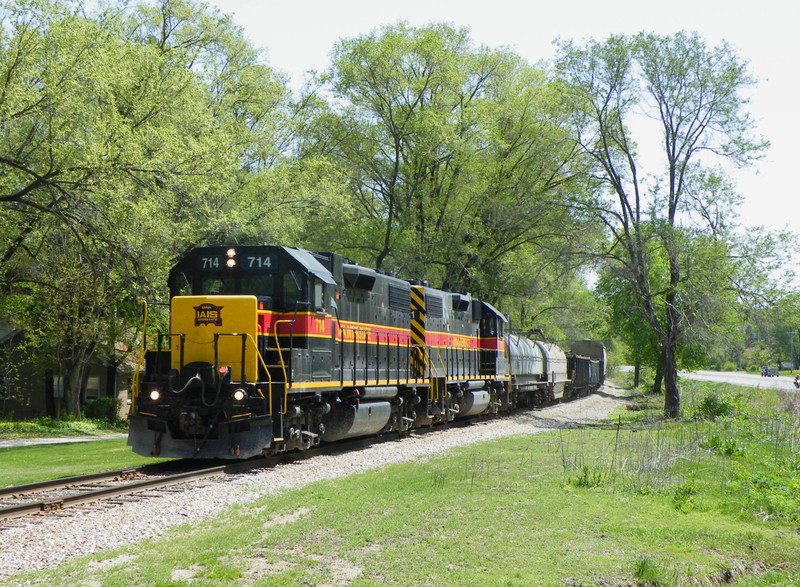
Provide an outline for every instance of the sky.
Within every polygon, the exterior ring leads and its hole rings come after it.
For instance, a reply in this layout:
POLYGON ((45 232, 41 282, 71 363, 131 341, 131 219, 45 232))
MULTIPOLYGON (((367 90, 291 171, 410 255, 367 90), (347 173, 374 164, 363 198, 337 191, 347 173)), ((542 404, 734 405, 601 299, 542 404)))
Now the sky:
POLYGON ((554 59, 554 40, 602 40, 613 34, 633 34, 643 31, 669 35, 682 30, 695 31, 712 47, 726 40, 740 57, 750 63, 750 74, 758 80, 756 87, 747 92, 751 100, 749 110, 759 133, 772 144, 765 157, 754 166, 733 175, 737 191, 746 198, 739 210, 741 224, 750 227, 765 226, 773 230, 789 227, 800 231, 800 190, 797 185, 800 121, 797 104, 800 100, 800 43, 797 38, 800 21, 800 4, 790 0, 675 0, 658 3, 646 0, 551 0, 544 2, 517 0, 407 0, 387 2, 379 0, 206 0, 234 18, 254 45, 265 50, 268 65, 289 75, 293 89, 301 87, 308 70, 324 71, 330 63, 329 54, 337 40, 368 34, 384 26, 403 20, 416 27, 439 21, 469 29, 474 46, 511 49, 531 64, 554 59))

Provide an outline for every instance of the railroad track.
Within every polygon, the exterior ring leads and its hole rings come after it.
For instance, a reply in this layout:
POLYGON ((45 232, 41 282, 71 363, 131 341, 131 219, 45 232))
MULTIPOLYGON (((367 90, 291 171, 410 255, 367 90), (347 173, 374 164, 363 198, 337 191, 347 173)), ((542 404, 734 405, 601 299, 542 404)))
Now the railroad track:
POLYGON ((230 465, 219 465, 174 473, 166 472, 162 473, 152 472, 153 466, 130 469, 125 469, 72 477, 0 489, 0 520, 7 520, 35 514, 55 513, 72 507, 134 494, 153 489, 159 489, 228 472, 230 465))
POLYGON ((395 440, 397 437, 376 437, 337 443, 301 452, 283 454, 208 466, 194 461, 175 461, 146 466, 64 478, 23 485, 0 488, 0 521, 35 515, 52 515, 77 506, 132 496, 151 490, 159 490, 204 479, 272 467, 281 464, 301 461, 316 456, 348 451, 366 447, 377 442, 395 440), (187 467, 191 469, 175 472, 170 469, 187 467))
MULTIPOLYGON (((198 461, 172 461, 139 467, 57 479, 25 485, 0 488, 0 521, 35 515, 52 515, 74 507, 131 496, 151 490, 159 490, 191 482, 213 477, 240 473, 300 461, 322 455, 327 455, 367 448, 376 443, 397 441, 401 436, 393 434, 383 436, 358 438, 325 445, 301 452, 294 452, 208 466, 198 461), (174 468, 191 469, 174 472, 174 468)), ((464 427, 480 421, 482 418, 468 418, 447 423, 446 428, 464 427)), ((435 433, 444 427, 438 425, 428 428, 422 428, 412 431, 415 436, 435 433)))

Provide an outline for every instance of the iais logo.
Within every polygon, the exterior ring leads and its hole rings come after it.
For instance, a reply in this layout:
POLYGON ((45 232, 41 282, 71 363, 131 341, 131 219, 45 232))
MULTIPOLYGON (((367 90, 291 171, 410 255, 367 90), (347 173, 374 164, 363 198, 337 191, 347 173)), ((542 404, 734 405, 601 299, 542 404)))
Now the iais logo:
POLYGON ((208 303, 204 303, 194 307, 195 313, 195 326, 208 325, 222 326, 222 320, 221 311, 224 307, 208 303))

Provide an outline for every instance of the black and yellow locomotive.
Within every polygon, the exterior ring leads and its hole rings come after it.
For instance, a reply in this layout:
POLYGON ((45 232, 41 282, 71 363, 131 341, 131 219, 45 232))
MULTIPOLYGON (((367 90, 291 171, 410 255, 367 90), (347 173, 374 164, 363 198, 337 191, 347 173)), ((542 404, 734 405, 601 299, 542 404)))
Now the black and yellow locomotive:
POLYGON ((533 405, 596 387, 602 380, 604 353, 601 346, 587 346, 592 356, 566 355, 553 344, 506 335, 507 319, 491 305, 465 294, 436 290, 423 283, 403 280, 354 264, 335 253, 317 253, 281 246, 199 247, 188 254, 170 271, 170 331, 153 336, 144 357, 144 375, 140 385, 135 385, 130 417, 129 443, 138 454, 191 458, 246 458, 264 453, 310 448, 324 441, 408 430, 473 415, 506 411, 518 405, 533 405), (570 374, 583 365, 581 387, 574 386, 570 374))

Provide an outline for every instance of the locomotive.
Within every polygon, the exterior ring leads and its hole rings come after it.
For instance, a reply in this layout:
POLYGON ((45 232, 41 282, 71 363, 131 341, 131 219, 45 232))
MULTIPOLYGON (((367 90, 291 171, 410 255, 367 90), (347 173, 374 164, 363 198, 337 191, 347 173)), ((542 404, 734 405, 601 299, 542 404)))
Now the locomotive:
POLYGON ((531 407, 590 392, 604 381, 605 349, 599 341, 579 341, 568 354, 553 343, 510 333, 506 317, 489 303, 466 294, 434 289, 425 282, 404 280, 356 264, 335 253, 323 253, 282 246, 207 246, 190 251, 169 271, 170 329, 151 337, 142 356, 143 380, 134 382, 128 443, 137 454, 165 457, 242 459, 291 450, 306 450, 322 442, 393 432, 398 433, 481 414, 495 414, 524 406, 531 407))

